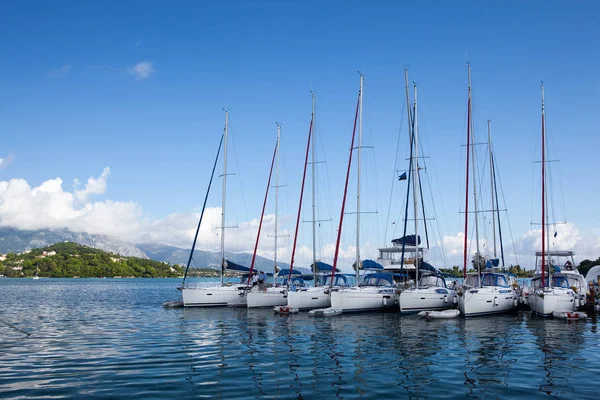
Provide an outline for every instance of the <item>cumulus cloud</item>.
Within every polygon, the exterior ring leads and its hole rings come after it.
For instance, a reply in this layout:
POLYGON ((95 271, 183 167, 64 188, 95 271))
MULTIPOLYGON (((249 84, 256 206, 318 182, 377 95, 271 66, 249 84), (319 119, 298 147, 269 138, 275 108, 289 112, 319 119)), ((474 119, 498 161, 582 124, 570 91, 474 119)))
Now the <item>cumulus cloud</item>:
MULTIPOLYGON (((107 166, 99 176, 89 177, 84 187, 78 190, 82 184, 75 178, 73 191, 65 190, 62 178, 49 179, 34 188, 25 179, 13 179, 0 182, 0 226, 27 230, 46 229, 68 229, 72 231, 107 235, 134 243, 156 243, 186 248, 191 246, 200 213, 174 213, 158 219, 148 218, 141 206, 134 202, 121 202, 108 200, 94 201, 92 196, 106 193, 110 171, 107 166)), ((226 221, 225 251, 253 253, 260 219, 256 218, 248 221, 238 222, 226 221)), ((205 250, 217 250, 220 246, 221 207, 208 207, 205 212, 196 247, 205 250)), ((257 254, 272 259, 274 255, 273 238, 275 219, 274 214, 265 214, 263 226, 257 254)), ((278 242, 278 261, 289 264, 291 255, 291 232, 284 227, 287 216, 281 216, 278 235, 283 236, 278 242)), ((350 272, 355 253, 355 246, 342 244, 339 257, 339 265, 350 272)), ((301 244, 296 251, 295 266, 308 267, 312 261, 312 249, 301 244)), ((335 249, 332 242, 317 251, 323 261, 331 263, 335 249)), ((363 254, 368 255, 366 249, 363 254)))
MULTIPOLYGON (((572 223, 554 225, 549 234, 550 243, 548 249, 553 250, 573 250, 576 255, 576 261, 581 261, 585 259, 597 259, 600 255, 600 232, 596 230, 588 230, 583 232, 572 223)), ((535 252, 541 250, 541 228, 530 230, 515 239, 514 243, 510 241, 505 241, 504 246, 505 261, 507 265, 518 264, 527 269, 535 268, 535 252)), ((463 265, 464 232, 456 235, 446 235, 438 246, 443 246, 450 265, 463 265)), ((489 257, 492 249, 487 246, 487 241, 483 238, 480 242, 481 253, 489 257)), ((469 255, 469 261, 474 256, 475 250, 474 240, 470 239, 467 244, 469 255)))
POLYGON ((153 63, 148 61, 143 61, 145 62, 140 62, 129 68, 129 73, 133 75, 136 80, 144 80, 148 78, 155 73, 155 69, 153 63))
POLYGON ((66 76, 72 69, 72 65, 68 64, 66 64, 58 68, 50 70, 47 75, 52 78, 60 78, 66 76))
POLYGON ((63 180, 58 178, 48 180, 36 187, 31 187, 25 179, 12 179, 8 181, 0 181, 0 226, 11 227, 28 230, 43 229, 66 228, 76 232, 84 232, 104 234, 125 238, 134 238, 143 221, 142 209, 133 202, 114 202, 109 200, 96 202, 86 202, 82 204, 79 200, 84 200, 89 194, 100 193, 102 185, 96 182, 104 180, 104 185, 108 173, 106 168, 100 178, 91 178, 83 191, 71 193, 62 189, 63 180))
MULTIPOLYGON (((110 174, 110 170, 109 167, 105 167, 100 177, 96 178, 92 177, 88 178, 88 180, 83 190, 76 190, 74 194, 76 199, 80 201, 84 201, 91 195, 97 194, 101 194, 105 193, 107 185, 107 179, 110 174)), ((74 180, 74 185, 77 186, 81 183, 79 181, 76 177, 74 180)))
MULTIPOLYGON (((174 213, 158 219, 150 219, 139 204, 129 201, 94 200, 92 196, 106 193, 110 171, 107 166, 99 176, 88 178, 84 186, 75 179, 73 191, 64 190, 62 178, 49 179, 34 188, 24 179, 13 179, 0 182, 0 226, 28 230, 65 228, 75 232, 109 235, 133 243, 157 243, 190 248, 198 221, 199 213, 174 213)), ((573 224, 556 225, 556 237, 551 233, 551 247, 557 250, 574 249, 578 260, 595 259, 600 255, 600 230, 582 231, 573 224)), ((226 229, 225 242, 226 250, 230 252, 253 252, 259 223, 257 218, 248 221, 238 222, 227 221, 225 225, 237 227, 226 229)), ((541 247, 541 233, 539 229, 529 231, 516 239, 515 243, 504 243, 506 264, 513 264, 515 249, 519 264, 528 269, 533 268, 534 253, 541 247)), ((217 207, 208 207, 205 213, 196 248, 206 250, 217 250, 220 245, 221 208, 217 207)), ((455 235, 446 235, 435 245, 444 247, 448 265, 462 265, 464 238, 463 232, 455 235)), ((275 219, 273 214, 266 214, 257 254, 273 259, 273 235, 275 219)), ((341 244, 337 266, 348 273, 355 258, 356 247, 351 243, 341 244)), ((305 244, 298 244, 295 260, 295 266, 308 267, 312 261, 312 249, 305 244)), ((278 241, 278 260, 290 263, 292 237, 278 241)), ((336 245, 332 243, 324 243, 317 253, 322 261, 332 263, 336 245)), ((367 241, 361 244, 361 253, 364 259, 377 257, 375 246, 367 241)), ((278 235, 288 235, 292 233, 285 229, 285 215, 280 220, 278 235)), ((481 239, 480 246, 482 253, 489 256, 490 250, 486 239, 481 239)), ((471 238, 468 244, 470 260, 476 249, 471 238)))
MULTIPOLYGON (((583 232, 572 223, 556 224, 550 228, 549 237, 550 242, 546 249, 553 250, 571 250, 575 251, 577 260, 581 261, 585 259, 597 259, 600 255, 600 233, 596 230, 588 230, 583 232)), ((528 257, 533 263, 534 259, 534 253, 541 250, 541 228, 530 230, 521 236, 515 245, 516 250, 518 254, 524 254, 523 258, 528 257)))
MULTIPOLYGON (((0 181, 0 226, 28 230, 65 228, 75 232, 83 232, 108 235, 134 243, 150 242, 189 248, 192 242, 200 213, 174 213, 160 219, 151 219, 144 215, 142 207, 134 202, 120 202, 108 200, 92 201, 92 197, 106 192, 110 170, 107 166, 98 177, 89 177, 84 187, 78 191, 79 179, 74 179, 74 189, 71 193, 63 188, 63 180, 59 178, 50 179, 35 187, 31 187, 25 179, 12 179, 8 181, 0 181)), ((253 252, 259 220, 255 219, 235 224, 226 223, 237 227, 226 229, 226 250, 232 252, 253 252)), ((197 249, 215 250, 220 242, 221 209, 216 207, 206 209, 197 244, 197 249)), ((258 254, 273 257, 273 238, 268 236, 274 231, 274 215, 265 215, 258 254)), ((280 259, 288 262, 290 251, 285 241, 281 241, 278 252, 280 259)), ((282 228, 278 234, 285 235, 290 233, 282 228)))
MULTIPOLYGON (((463 266, 464 264, 464 241, 465 237, 463 232, 460 232, 455 235, 445 235, 442 237, 441 244, 438 240, 437 247, 443 248, 448 264, 447 269, 454 265, 463 266)), ((468 268, 470 268, 470 263, 476 252, 476 244, 474 239, 467 239, 467 250, 468 256, 467 260, 468 264, 468 268)), ((486 239, 480 238, 479 243, 480 253, 487 257, 490 257, 492 252, 488 247, 488 243, 486 239)))

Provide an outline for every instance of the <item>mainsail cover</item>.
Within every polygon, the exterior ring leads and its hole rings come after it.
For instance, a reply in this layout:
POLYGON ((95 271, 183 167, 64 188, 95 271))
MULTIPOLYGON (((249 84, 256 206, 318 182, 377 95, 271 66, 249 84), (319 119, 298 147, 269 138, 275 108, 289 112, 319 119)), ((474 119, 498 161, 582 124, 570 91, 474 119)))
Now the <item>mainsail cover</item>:
POLYGON ((422 260, 419 264, 419 268, 422 270, 426 270, 441 274, 441 272, 435 268, 435 267, 428 263, 423 261, 422 260))
POLYGON ((224 260, 224 268, 225 270, 243 272, 249 272, 250 268, 233 262, 228 260, 224 260))
MULTIPOLYGON (((316 261, 318 262, 311 264, 311 268, 313 272, 331 272, 333 268, 333 266, 329 264, 320 261, 316 261)), ((339 268, 336 268, 336 272, 340 272, 339 268)))
MULTIPOLYGON (((395 246, 402 246, 402 243, 403 244, 407 246, 417 246, 417 237, 414 235, 407 235, 397 239, 393 239, 392 242, 395 246)), ((419 235, 418 240, 418 244, 420 245, 421 243, 421 239, 419 235)))
POLYGON ((362 262, 362 268, 366 270, 383 270, 384 268, 381 264, 375 261, 368 259, 363 261, 362 262))
MULTIPOLYGON (((290 274, 290 269, 288 268, 286 269, 280 269, 282 270, 278 273, 281 274, 279 275, 286 276, 290 274)), ((291 274, 294 275, 302 275, 302 273, 300 271, 296 270, 292 270, 291 274)))

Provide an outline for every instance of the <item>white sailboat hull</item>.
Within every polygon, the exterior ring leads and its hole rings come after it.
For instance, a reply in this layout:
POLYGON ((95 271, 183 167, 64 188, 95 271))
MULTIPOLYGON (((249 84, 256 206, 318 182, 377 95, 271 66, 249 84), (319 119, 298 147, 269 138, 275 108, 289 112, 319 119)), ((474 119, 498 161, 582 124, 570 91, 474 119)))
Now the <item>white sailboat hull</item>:
POLYGON ((331 299, 329 294, 325 293, 326 287, 312 287, 295 291, 289 291, 287 299, 287 306, 298 308, 300 310, 307 310, 323 308, 327 308, 331 306, 331 299))
POLYGON ((491 286, 486 287, 465 289, 459 297, 458 302, 460 311, 465 317, 472 316, 495 314, 503 313, 512 311, 516 309, 516 303, 518 300, 518 296, 516 292, 510 288, 491 286))
POLYGON ((284 288, 269 288, 265 291, 252 291, 247 294, 247 304, 246 302, 248 308, 258 308, 280 306, 284 306, 288 305, 287 292, 284 288))
POLYGON ((527 295, 528 302, 533 313, 543 317, 548 317, 552 316, 553 312, 559 310, 574 311, 578 308, 575 303, 575 296, 572 290, 564 288, 554 287, 550 288, 538 289, 527 295))
POLYGON ((233 307, 246 307, 246 297, 244 291, 237 286, 214 286, 212 287, 187 287, 181 289, 184 308, 185 307, 222 307, 226 306, 233 307))
POLYGON ((395 288, 367 287, 353 287, 340 289, 331 293, 331 307, 335 309, 340 309, 343 313, 367 311, 379 311, 389 309, 393 309, 398 307, 398 300, 395 288))
POLYGON ((403 314, 417 313, 421 311, 438 310, 443 310, 451 308, 455 306, 454 299, 454 291, 443 288, 430 287, 432 288, 407 289, 401 292, 398 300, 400 312, 403 314))

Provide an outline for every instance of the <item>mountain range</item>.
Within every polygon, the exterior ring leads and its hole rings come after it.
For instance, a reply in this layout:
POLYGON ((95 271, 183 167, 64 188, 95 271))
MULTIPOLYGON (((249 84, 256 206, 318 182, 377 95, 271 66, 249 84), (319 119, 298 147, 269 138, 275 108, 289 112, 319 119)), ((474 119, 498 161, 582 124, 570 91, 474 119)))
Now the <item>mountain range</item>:
MULTIPOLYGON (((10 252, 17 253, 36 248, 46 247, 59 242, 71 242, 126 256, 130 256, 167 262, 174 264, 186 265, 189 257, 190 250, 173 246, 153 243, 133 244, 105 235, 92 234, 80 232, 74 232, 64 229, 21 230, 4 227, 0 229, 0 254, 6 254, 10 252)), ((219 268, 221 256, 219 252, 214 252, 195 249, 191 267, 202 268, 219 268)), ((252 254, 225 252, 226 259, 242 265, 250 266, 252 254)), ((256 255, 255 268, 259 270, 271 270, 273 266, 273 261, 256 255)), ((279 263, 280 268, 289 268, 289 264, 279 263)), ((297 268, 303 272, 310 272, 309 268, 297 268)))

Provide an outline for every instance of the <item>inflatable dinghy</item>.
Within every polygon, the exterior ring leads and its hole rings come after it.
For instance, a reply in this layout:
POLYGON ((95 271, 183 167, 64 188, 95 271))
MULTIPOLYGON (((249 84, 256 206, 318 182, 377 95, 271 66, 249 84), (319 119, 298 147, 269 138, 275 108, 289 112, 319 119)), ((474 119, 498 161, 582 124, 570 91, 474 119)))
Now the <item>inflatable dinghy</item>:
POLYGON ((299 311, 299 309, 295 307, 283 306, 276 306, 275 305, 274 310, 276 313, 285 314, 298 313, 299 311))
POLYGON ((584 312, 579 311, 561 310, 557 310, 552 313, 552 314, 554 318, 564 319, 571 320, 587 319, 587 314, 584 312))
POLYGON ((425 318, 438 319, 444 319, 455 318, 459 316, 461 312, 457 309, 448 309, 450 310, 436 311, 422 311, 418 313, 418 315, 425 318))
POLYGON ((309 311, 309 316, 320 317, 325 317, 338 315, 342 314, 342 310, 340 309, 333 308, 329 307, 331 308, 316 309, 312 310, 309 311))

